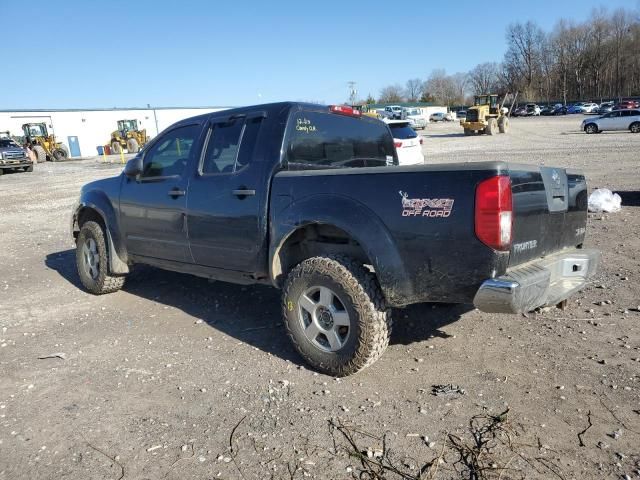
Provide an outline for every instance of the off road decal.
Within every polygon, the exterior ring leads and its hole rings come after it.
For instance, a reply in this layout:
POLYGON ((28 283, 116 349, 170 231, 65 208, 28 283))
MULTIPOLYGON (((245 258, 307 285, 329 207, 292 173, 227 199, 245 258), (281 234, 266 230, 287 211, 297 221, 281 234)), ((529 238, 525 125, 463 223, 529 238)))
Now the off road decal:
POLYGON ((402 217, 414 217, 445 218, 449 217, 452 211, 454 203, 454 199, 444 198, 418 198, 414 199, 408 198, 408 193, 401 191, 399 193, 402 199, 402 217))

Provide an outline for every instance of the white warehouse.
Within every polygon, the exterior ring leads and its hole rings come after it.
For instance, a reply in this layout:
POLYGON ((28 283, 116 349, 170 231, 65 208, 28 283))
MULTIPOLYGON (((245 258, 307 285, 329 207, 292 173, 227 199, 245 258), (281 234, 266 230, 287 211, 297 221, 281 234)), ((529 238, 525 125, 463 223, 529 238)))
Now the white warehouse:
POLYGON ((0 131, 9 131, 12 136, 23 136, 22 125, 28 123, 45 123, 49 133, 54 132, 57 141, 61 142, 67 146, 72 157, 90 157, 98 154, 97 146, 110 145, 111 132, 117 129, 117 120, 137 120, 140 129, 146 129, 147 135, 152 138, 164 129, 177 121, 193 116, 226 109, 232 107, 199 107, 191 108, 169 107, 160 108, 141 108, 85 109, 19 110, 0 110, 0 131))

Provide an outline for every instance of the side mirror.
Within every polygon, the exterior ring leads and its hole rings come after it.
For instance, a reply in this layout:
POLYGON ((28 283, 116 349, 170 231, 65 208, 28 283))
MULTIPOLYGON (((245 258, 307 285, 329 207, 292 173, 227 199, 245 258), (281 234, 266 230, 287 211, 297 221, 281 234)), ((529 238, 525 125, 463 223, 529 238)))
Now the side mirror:
POLYGON ((143 169, 143 164, 141 156, 136 156, 128 161, 125 166, 124 171, 125 176, 130 178, 134 178, 141 174, 143 169))

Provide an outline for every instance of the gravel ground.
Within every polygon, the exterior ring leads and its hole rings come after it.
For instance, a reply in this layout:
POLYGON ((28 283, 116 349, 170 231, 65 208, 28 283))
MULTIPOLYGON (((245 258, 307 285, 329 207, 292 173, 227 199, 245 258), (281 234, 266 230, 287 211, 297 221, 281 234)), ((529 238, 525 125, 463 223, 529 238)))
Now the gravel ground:
POLYGON ((593 284, 572 299, 566 311, 554 309, 525 316, 488 315, 464 305, 417 305, 395 312, 396 326, 389 349, 375 365, 352 377, 337 380, 308 370, 284 337, 277 291, 266 287, 241 287, 144 267, 138 268, 122 291, 98 298, 79 289, 69 231, 69 213, 83 183, 119 173, 121 166, 88 161, 38 165, 34 172, 1 176, 0 228, 3 248, 0 252, 0 479, 61 479, 358 478, 419 478, 421 467, 423 478, 638 478, 640 474, 640 248, 638 212, 640 205, 640 136, 624 132, 586 136, 578 130, 580 115, 563 118, 513 119, 510 135, 464 137, 458 124, 431 124, 424 133, 427 162, 472 161, 496 159, 522 163, 540 163, 584 169, 591 187, 608 187, 622 194, 624 207, 618 214, 590 214, 587 245, 603 250, 603 265, 593 284), (451 388, 433 391, 433 385, 454 384, 451 388), (468 470, 475 465, 481 476, 471 477, 468 470))

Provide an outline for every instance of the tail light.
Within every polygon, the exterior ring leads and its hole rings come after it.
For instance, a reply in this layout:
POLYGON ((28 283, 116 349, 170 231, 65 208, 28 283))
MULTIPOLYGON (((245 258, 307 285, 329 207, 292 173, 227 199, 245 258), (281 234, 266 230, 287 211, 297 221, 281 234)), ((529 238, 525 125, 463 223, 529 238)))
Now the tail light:
POLYGON ((403 147, 402 146, 402 142, 394 142, 394 146, 397 148, 403 147))
POLYGON ((423 138, 420 138, 419 141, 420 145, 423 145, 423 138))
POLYGON ((509 250, 512 239, 512 222, 513 221, 511 183, 508 176, 494 176, 479 183, 476 189, 475 216, 475 233, 480 241, 493 249, 502 251, 509 250))
POLYGON ((362 115, 361 111, 357 110, 352 107, 344 105, 331 105, 329 108, 330 112, 339 114, 344 115, 356 117, 361 117, 362 115))

